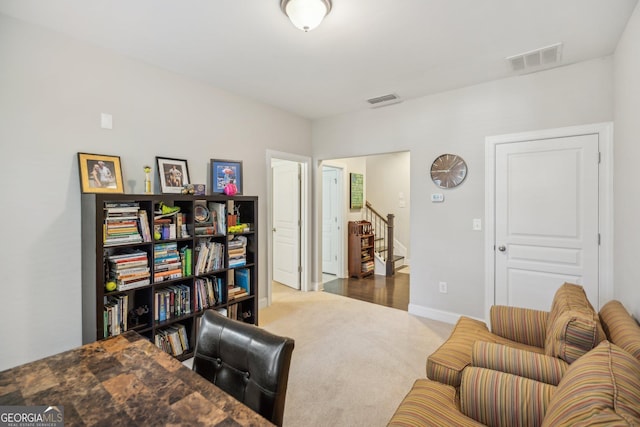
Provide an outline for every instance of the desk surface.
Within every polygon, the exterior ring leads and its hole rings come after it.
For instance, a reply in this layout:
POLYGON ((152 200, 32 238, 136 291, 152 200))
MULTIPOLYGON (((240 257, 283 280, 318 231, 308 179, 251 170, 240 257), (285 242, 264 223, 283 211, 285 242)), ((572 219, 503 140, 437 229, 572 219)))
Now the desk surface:
POLYGON ((126 426, 175 425, 241 426, 267 426, 272 424, 246 406, 186 367, 135 332, 127 332, 113 338, 93 343, 30 363, 0 372, 0 405, 23 406, 39 405, 64 406, 64 416, 65 426, 85 425, 126 426))

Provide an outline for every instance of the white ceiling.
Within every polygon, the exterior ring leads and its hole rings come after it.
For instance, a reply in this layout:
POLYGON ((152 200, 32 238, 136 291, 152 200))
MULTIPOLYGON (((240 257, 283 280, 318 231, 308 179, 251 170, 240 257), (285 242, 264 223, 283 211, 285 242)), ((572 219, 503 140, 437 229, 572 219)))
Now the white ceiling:
POLYGON ((333 9, 319 28, 308 33, 296 29, 281 11, 277 0, 0 0, 0 13, 38 24, 233 92, 253 98, 309 118, 316 118, 367 108, 366 99, 392 93, 408 99, 512 75, 505 57, 560 42, 564 43, 562 65, 612 54, 623 30, 638 0, 333 0, 333 9))

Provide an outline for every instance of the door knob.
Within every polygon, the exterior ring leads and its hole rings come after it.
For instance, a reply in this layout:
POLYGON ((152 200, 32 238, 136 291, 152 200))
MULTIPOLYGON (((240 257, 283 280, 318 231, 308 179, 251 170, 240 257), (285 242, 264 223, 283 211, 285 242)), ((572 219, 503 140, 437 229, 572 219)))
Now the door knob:
POLYGON ((498 250, 502 252, 504 252, 506 249, 507 248, 503 245, 502 245, 498 247, 498 250))
POLYGON ((272 232, 276 232, 276 228, 272 228, 272 232))

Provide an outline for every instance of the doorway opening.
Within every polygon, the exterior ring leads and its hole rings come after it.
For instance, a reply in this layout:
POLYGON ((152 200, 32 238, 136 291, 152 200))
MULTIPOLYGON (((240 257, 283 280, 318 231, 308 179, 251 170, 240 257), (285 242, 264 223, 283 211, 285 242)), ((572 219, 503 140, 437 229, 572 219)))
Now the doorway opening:
MULTIPOLYGON (((391 307, 407 310, 409 298, 410 230, 410 152, 396 152, 383 154, 325 160, 320 162, 322 193, 322 215, 321 222, 322 249, 322 287, 325 291, 391 307), (360 279, 350 278, 346 267, 349 254, 348 239, 348 222, 366 220, 367 202, 378 212, 384 214, 393 214, 395 218, 393 248, 395 254, 402 255, 403 261, 396 266, 397 273, 389 277, 377 273, 360 279), (362 175, 362 207, 352 207, 351 192, 351 180, 352 174, 362 175)), ((384 254, 376 252, 376 263, 383 266, 376 271, 385 271, 383 258, 384 254)), ((377 238, 382 238, 382 230, 374 230, 377 238)))
POLYGON ((310 206, 310 169, 311 159, 308 157, 267 150, 267 182, 269 202, 267 206, 268 265, 267 290, 266 300, 261 301, 261 306, 267 306, 271 304, 272 294, 272 282, 276 281, 297 290, 309 291, 311 281, 310 238, 311 211, 310 206))

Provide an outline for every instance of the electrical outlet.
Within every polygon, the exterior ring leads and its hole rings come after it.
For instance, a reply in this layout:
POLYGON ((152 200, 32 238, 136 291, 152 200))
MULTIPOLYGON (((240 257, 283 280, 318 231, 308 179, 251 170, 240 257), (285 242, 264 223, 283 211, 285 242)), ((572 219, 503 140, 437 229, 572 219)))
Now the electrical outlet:
POLYGON ((439 289, 440 293, 442 293, 446 294, 448 290, 447 287, 447 283, 445 282, 439 282, 439 289))

